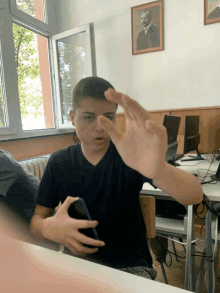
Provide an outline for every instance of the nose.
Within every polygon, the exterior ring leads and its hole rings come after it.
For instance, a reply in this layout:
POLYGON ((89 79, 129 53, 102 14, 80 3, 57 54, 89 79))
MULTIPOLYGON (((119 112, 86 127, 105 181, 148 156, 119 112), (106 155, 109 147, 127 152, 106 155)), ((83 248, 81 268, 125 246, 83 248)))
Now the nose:
POLYGON ((100 133, 104 132, 104 130, 98 123, 97 118, 95 122, 94 129, 95 131, 100 133))

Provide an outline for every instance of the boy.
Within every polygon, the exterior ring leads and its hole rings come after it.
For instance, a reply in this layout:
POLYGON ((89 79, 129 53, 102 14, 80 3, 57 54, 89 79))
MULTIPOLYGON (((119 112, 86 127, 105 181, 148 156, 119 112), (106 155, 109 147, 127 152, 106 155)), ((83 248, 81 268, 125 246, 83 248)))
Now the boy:
POLYGON ((35 212, 30 225, 31 231, 36 235, 42 236, 63 245, 76 256, 83 257, 89 260, 149 278, 155 280, 156 274, 152 266, 152 260, 148 249, 144 247, 146 231, 139 202, 139 195, 144 182, 148 182, 154 186, 158 187, 184 205, 195 204, 202 202, 203 191, 199 182, 193 175, 176 168, 166 163, 167 139, 166 129, 149 120, 149 113, 136 102, 129 97, 115 91, 112 85, 105 80, 97 77, 89 77, 81 80, 75 87, 73 93, 73 111, 69 111, 72 123, 76 128, 77 135, 81 142, 53 153, 50 157, 39 187, 35 212), (75 201, 77 197, 82 197, 87 205, 93 221, 86 221, 71 219, 68 215, 68 209, 71 203, 75 201), (122 133, 115 128, 116 113, 117 105, 122 106, 126 117, 126 134, 122 133), (78 229, 96 227, 100 241, 89 238, 82 234, 78 229), (54 216, 54 209, 62 201, 61 207, 54 216), (94 249, 88 248, 82 244, 95 245, 94 249))

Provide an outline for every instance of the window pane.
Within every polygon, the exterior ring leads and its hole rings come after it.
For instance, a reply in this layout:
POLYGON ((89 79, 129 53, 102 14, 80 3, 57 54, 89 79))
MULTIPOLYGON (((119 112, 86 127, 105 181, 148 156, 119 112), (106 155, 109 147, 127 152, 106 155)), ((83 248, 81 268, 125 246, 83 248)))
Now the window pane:
POLYGON ((4 109, 6 109, 6 102, 4 88, 4 80, 3 69, 2 60, 1 47, 1 43, 0 46, 0 127, 8 126, 5 120, 5 114, 7 114, 4 109), (4 106, 5 103, 5 108, 4 106))
POLYGON ((17 69, 19 96, 23 130, 44 129, 54 128, 54 124, 53 109, 50 80, 50 75, 47 40, 48 39, 13 23, 13 32, 15 52, 15 57, 17 69))
POLYGON ((83 32, 76 35, 61 39, 57 42, 58 65, 60 88, 61 109, 62 119, 62 124, 71 124, 69 114, 69 112, 72 108, 72 92, 75 85, 80 79, 86 77, 86 32, 83 32))
POLYGON ((47 19, 46 2, 48 0, 16 0, 16 4, 17 8, 18 9, 30 15, 43 22, 48 23, 47 19))

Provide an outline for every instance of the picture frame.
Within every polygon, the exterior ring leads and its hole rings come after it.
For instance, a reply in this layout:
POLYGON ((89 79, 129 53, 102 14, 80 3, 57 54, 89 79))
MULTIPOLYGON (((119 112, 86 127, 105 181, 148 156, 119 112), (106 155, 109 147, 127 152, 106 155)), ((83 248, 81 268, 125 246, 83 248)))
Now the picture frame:
POLYGON ((220 0, 204 0, 204 25, 206 25, 220 22, 220 0))
POLYGON ((132 55, 155 52, 164 50, 164 34, 163 11, 163 4, 164 6, 163 0, 160 0, 152 2, 132 7, 131 8, 131 16, 132 44, 132 55))

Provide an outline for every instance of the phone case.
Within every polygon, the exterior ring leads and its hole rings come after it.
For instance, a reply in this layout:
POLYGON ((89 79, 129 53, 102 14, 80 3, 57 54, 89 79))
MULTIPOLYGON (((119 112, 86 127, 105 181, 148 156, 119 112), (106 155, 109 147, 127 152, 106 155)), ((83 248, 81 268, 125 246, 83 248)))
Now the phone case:
MULTIPOLYGON (((92 219, 90 215, 87 207, 85 201, 81 198, 71 204, 68 210, 68 213, 70 217, 81 220, 87 220, 92 221, 92 219)), ((79 229, 79 231, 88 237, 93 238, 99 240, 98 234, 95 228, 91 228, 87 229, 79 229)), ((84 244, 82 245, 86 246, 90 248, 94 248, 94 246, 86 245, 84 244)))

